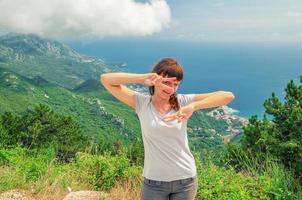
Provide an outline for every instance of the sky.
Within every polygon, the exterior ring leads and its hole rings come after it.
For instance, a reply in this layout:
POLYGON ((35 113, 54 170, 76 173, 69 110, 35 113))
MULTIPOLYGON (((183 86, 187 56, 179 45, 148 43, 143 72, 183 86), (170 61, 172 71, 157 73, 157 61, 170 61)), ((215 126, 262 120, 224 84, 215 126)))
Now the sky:
POLYGON ((171 5, 172 13, 171 28, 165 31, 167 35, 177 33, 176 37, 189 38, 199 40, 230 41, 239 41, 243 40, 254 41, 287 41, 289 42, 302 41, 302 0, 229 0, 225 1, 217 0, 194 0, 190 1, 172 0, 167 3, 171 5))
POLYGON ((296 0, 184 0, 142 0, 138 1, 130 0, 41 0, 0 0, 0 33, 12 32, 31 33, 35 33, 47 37, 58 39, 89 40, 99 40, 117 38, 152 38, 171 39, 201 41, 220 41, 224 42, 241 41, 257 41, 261 42, 265 41, 280 42, 302 42, 302 0, 296 0))

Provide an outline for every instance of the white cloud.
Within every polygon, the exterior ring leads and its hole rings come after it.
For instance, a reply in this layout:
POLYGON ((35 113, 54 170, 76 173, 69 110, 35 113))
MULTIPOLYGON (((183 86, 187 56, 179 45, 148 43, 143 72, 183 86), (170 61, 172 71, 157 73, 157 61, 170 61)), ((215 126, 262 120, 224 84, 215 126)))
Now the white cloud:
POLYGON ((13 32, 34 33, 46 36, 61 38, 94 38, 113 37, 136 36, 141 36, 150 35, 154 33, 159 32, 169 25, 171 18, 171 13, 170 8, 165 0, 153 0, 144 3, 131 0, 56 0, 49 1, 47 0, 0 0, 0 29, 13 32))

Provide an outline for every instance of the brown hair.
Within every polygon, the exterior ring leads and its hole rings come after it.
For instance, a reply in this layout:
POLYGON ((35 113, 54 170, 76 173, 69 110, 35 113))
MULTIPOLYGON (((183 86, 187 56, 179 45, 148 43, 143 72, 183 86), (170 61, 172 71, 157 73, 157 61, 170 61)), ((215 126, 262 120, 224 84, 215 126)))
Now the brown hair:
MULTIPOLYGON (((176 77, 177 81, 179 81, 183 80, 183 70, 180 64, 173 58, 164 58, 157 63, 152 70, 152 73, 156 73, 165 77, 167 74, 168 76, 169 77, 176 77)), ((171 106, 171 107, 177 111, 179 110, 180 106, 178 101, 176 92, 170 96, 169 102, 171 106)), ((154 86, 149 86, 149 90, 151 96, 152 95, 154 94, 154 86)))

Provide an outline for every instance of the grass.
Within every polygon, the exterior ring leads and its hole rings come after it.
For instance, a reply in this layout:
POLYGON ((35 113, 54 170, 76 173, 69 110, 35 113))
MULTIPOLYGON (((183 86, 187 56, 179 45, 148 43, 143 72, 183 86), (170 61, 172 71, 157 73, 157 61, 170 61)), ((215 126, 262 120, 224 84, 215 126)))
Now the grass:
MULTIPOLYGON (((109 154, 99 155, 92 155, 88 153, 78 153, 75 159, 70 163, 60 163, 55 160, 52 148, 38 151, 31 151, 21 148, 15 148, 10 150, 4 149, 0 150, 0 192, 12 190, 19 190, 24 191, 37 199, 62 199, 68 192, 69 187, 72 191, 85 190, 92 190, 101 191, 108 195, 108 199, 139 199, 141 194, 142 178, 142 166, 132 165, 125 155, 117 155, 113 156, 109 154)), ((220 167, 209 161, 200 161, 199 156, 195 155, 198 172, 198 190, 196 199, 206 200, 211 199, 226 200, 263 199, 301 199, 301 192, 298 187, 292 187, 296 183, 289 171, 287 171, 279 164, 271 160, 258 171, 254 161, 250 161, 247 170, 237 172, 234 168, 220 167)))

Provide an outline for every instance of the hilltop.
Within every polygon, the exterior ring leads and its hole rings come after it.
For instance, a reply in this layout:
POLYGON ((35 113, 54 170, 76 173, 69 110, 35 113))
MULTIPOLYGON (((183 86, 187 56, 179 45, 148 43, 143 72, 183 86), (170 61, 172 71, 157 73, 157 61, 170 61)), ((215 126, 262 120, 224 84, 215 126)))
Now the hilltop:
POLYGON ((45 38, 42 38, 33 34, 20 34, 12 33, 0 36, 0 67, 5 68, 27 77, 31 77, 39 76, 51 82, 62 86, 71 89, 89 79, 94 79, 98 80, 101 73, 113 71, 122 71, 124 70, 117 65, 110 66, 101 59, 80 54, 76 52, 66 45, 57 41, 45 38))

